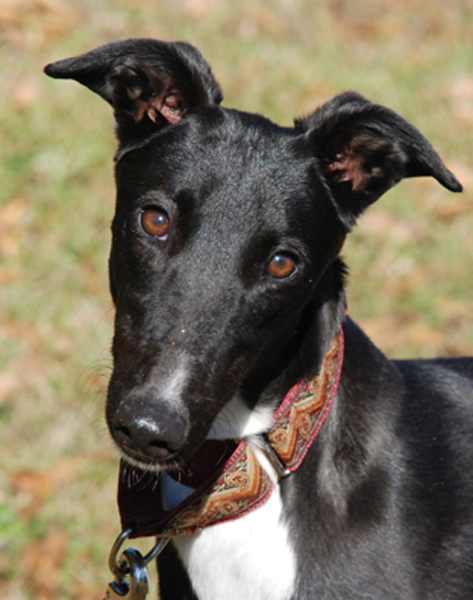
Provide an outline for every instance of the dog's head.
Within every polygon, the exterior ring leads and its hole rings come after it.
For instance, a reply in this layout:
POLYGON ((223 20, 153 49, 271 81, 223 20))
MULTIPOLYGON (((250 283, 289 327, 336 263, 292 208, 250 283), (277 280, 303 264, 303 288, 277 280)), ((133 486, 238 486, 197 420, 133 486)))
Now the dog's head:
POLYGON ((411 125, 394 113, 351 92, 336 97, 307 118, 296 121, 294 128, 282 128, 260 116, 221 108, 221 91, 201 53, 186 43, 167 43, 149 39, 133 39, 113 43, 83 55, 48 65, 45 72, 54 77, 75 79, 101 95, 114 107, 119 145, 116 157, 117 204, 110 261, 111 290, 116 307, 116 328, 113 346, 114 368, 108 393, 107 418, 113 437, 130 461, 162 468, 188 458, 207 436, 241 437, 270 427, 273 407, 288 386, 315 366, 302 355, 303 347, 325 349, 341 319, 340 282, 327 293, 320 282, 338 256, 346 235, 361 212, 403 177, 430 175, 453 192, 462 189, 426 139, 411 125), (328 305, 335 322, 323 328, 318 319, 328 305))

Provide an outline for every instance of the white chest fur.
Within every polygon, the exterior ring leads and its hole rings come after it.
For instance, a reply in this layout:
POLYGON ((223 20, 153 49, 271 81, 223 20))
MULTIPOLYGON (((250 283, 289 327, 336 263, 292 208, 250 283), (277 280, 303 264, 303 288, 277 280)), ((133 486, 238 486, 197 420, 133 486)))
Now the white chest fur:
POLYGON ((196 535, 177 538, 174 542, 181 558, 187 569, 198 600, 289 600, 294 590, 296 571, 295 555, 290 542, 287 528, 282 517, 282 504, 278 485, 270 498, 256 510, 241 518, 231 522, 211 527, 196 535))

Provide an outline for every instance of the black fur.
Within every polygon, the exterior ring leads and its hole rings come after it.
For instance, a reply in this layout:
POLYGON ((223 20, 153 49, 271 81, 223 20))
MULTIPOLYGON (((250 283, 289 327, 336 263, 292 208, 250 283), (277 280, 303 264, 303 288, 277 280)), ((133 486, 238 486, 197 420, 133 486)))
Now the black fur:
MULTIPOLYGON (((114 106, 120 145, 116 157, 117 204, 110 261, 111 290, 116 307, 116 328, 113 346, 114 369, 109 388, 106 417, 113 437, 132 461, 167 468, 187 459, 206 437, 218 413, 239 390, 248 407, 277 406, 295 382, 315 375, 333 336, 343 322, 346 352, 339 390, 332 412, 298 472, 280 483, 286 520, 297 557, 297 576, 291 600, 363 598, 470 600, 473 594, 473 360, 389 361, 345 314, 344 267, 339 255, 346 235, 361 212, 404 177, 429 175, 454 192, 462 188, 426 139, 399 115, 352 92, 339 95, 292 128, 282 128, 260 116, 222 108, 220 89, 203 57, 188 44, 135 39, 110 44, 84 55, 49 65, 45 71, 53 77, 78 79, 114 106), (146 234, 140 221, 144 210, 162 211, 171 226, 162 240, 146 234), (275 255, 288 256, 295 264, 294 272, 277 280, 267 269, 275 255), (186 373, 180 391, 162 398, 161 382, 170 380, 184 359, 186 373)), ((197 599, 173 546, 160 557, 162 599, 197 599)))

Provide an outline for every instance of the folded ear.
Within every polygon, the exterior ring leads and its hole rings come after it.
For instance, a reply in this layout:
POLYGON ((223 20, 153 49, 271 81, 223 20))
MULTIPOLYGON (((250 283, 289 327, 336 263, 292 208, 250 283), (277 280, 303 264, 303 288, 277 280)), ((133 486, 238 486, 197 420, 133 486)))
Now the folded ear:
POLYGON ((209 66, 197 49, 189 44, 181 42, 164 42, 147 38, 133 38, 111 43, 79 56, 63 60, 47 65, 45 69, 46 74, 55 78, 74 79, 98 94, 113 106, 117 123, 117 135, 121 143, 127 143, 140 140, 167 125, 178 123, 188 113, 207 106, 218 105, 222 99, 222 94, 209 66))
POLYGON ((385 192, 405 177, 432 176, 448 189, 457 192, 461 191, 462 187, 455 177, 445 166, 427 139, 412 125, 391 110, 373 103, 356 93, 348 92, 334 98, 306 119, 296 121, 296 130, 301 131, 305 143, 311 153, 317 157, 321 174, 330 192, 341 219, 348 230, 354 225, 357 216, 385 192))

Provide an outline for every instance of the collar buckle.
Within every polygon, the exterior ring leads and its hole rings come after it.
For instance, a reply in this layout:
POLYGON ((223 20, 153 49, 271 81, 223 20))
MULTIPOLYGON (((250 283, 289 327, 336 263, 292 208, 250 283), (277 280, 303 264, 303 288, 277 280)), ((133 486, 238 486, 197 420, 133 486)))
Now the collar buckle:
POLYGON ((261 437, 262 442, 259 447, 275 471, 279 481, 285 478, 291 474, 291 471, 288 469, 275 450, 268 437, 264 432, 261 437))

